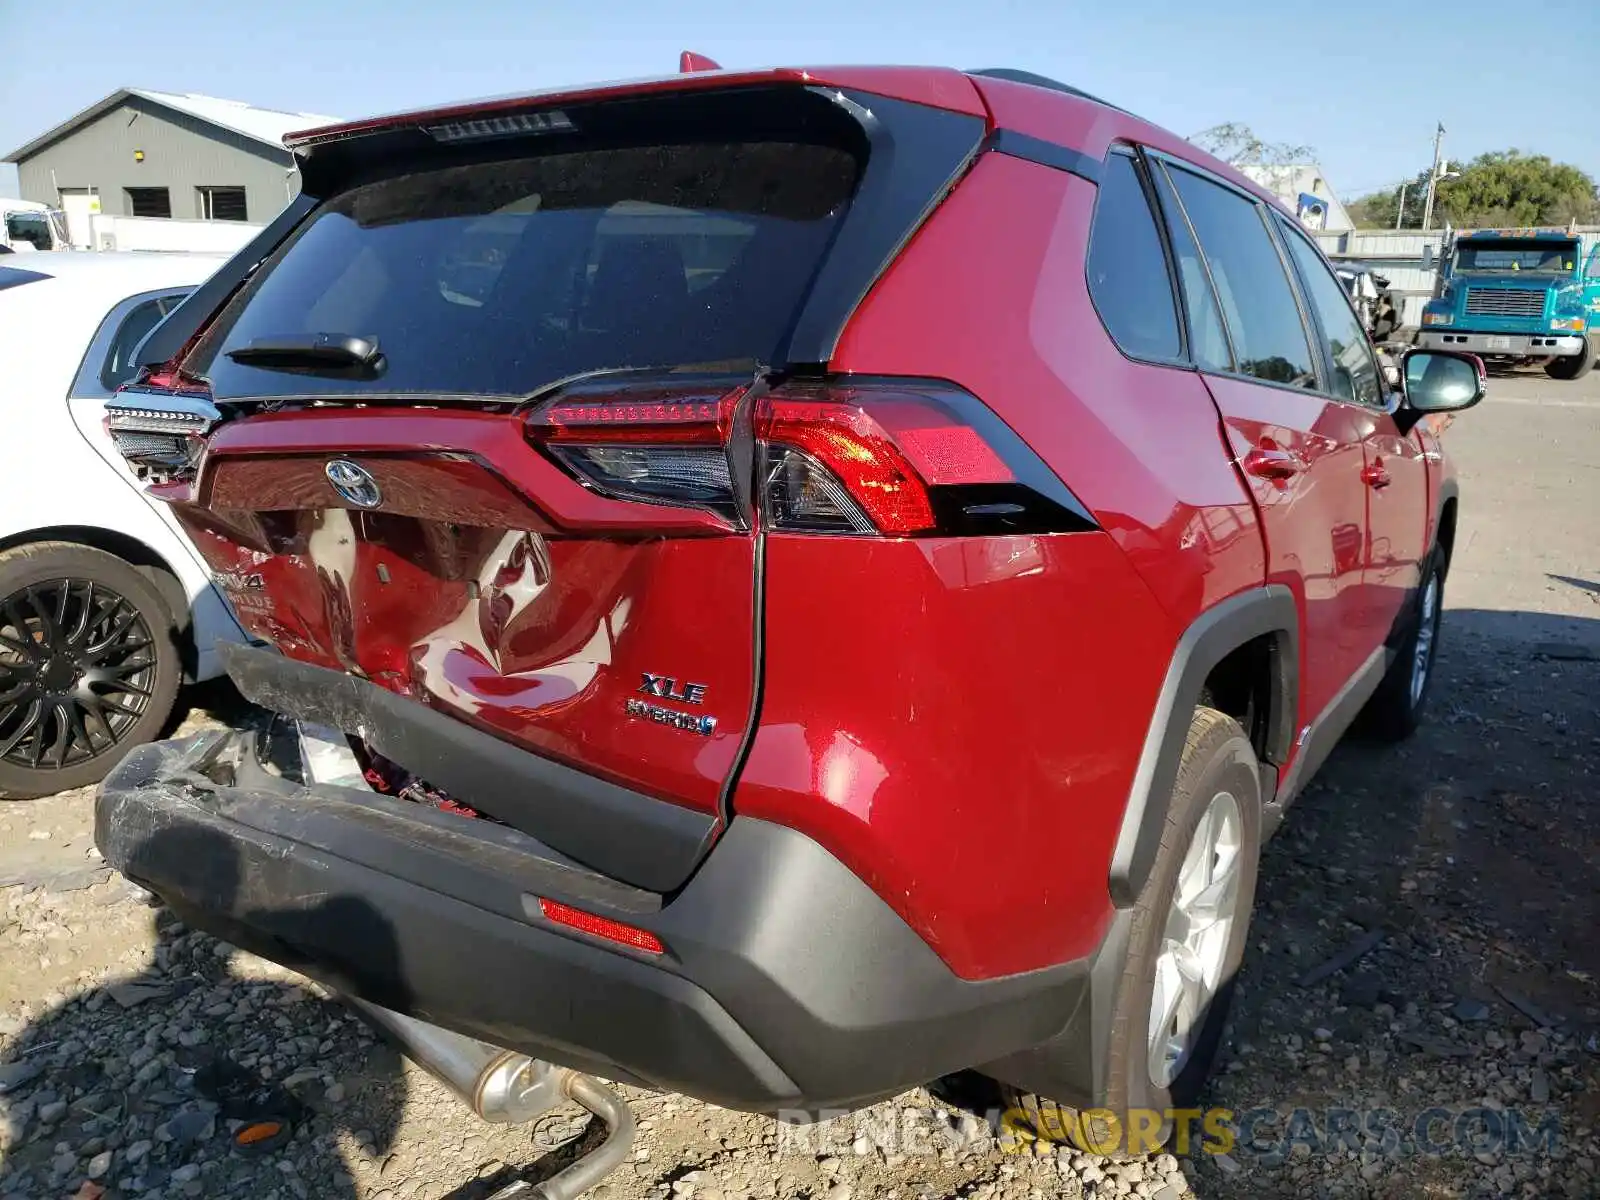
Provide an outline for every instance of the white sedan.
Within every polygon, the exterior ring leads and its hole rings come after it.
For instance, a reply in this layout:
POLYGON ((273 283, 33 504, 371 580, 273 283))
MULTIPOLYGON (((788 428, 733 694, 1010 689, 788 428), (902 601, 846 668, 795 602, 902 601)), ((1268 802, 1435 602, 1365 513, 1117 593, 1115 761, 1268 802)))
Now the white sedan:
POLYGON ((166 509, 143 493, 103 429, 104 401, 134 373, 133 351, 162 318, 226 259, 222 255, 45 252, 0 257, 0 395, 8 425, 0 482, 0 798, 28 799, 98 782, 132 746, 156 738, 171 714, 179 683, 220 674, 214 647, 218 639, 243 640, 243 635, 200 559, 166 509))

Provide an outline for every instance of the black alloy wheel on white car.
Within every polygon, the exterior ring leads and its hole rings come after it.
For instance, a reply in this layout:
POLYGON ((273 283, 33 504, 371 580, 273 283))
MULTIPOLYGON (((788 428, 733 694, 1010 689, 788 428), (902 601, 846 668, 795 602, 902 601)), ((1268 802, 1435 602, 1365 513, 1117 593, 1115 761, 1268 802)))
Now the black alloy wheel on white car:
POLYGON ((134 566, 104 551, 73 543, 39 542, 0 552, 0 799, 32 799, 97 783, 131 748, 155 738, 171 714, 182 670, 172 615, 153 586, 134 566))

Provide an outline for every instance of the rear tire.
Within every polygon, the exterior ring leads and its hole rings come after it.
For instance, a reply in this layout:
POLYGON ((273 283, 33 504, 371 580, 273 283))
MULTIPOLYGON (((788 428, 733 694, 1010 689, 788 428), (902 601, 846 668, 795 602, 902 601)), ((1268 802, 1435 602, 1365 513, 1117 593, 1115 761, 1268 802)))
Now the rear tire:
POLYGON ((1410 628, 1378 688, 1370 699, 1362 716, 1362 722, 1367 732, 1381 740, 1398 741, 1408 738, 1420 727, 1433 678, 1442 620, 1444 573, 1442 558, 1436 550, 1425 562, 1409 622, 1410 628))
MULTIPOLYGON (((1165 1110, 1192 1106, 1214 1067, 1247 938, 1258 867, 1261 830, 1260 778, 1254 749, 1236 720, 1218 711, 1199 707, 1193 717, 1168 808, 1167 821, 1151 872, 1134 908, 1127 959, 1113 1005, 1109 1075, 1111 1091, 1104 1108, 1083 1113, 1052 1099, 1011 1089, 1007 1098, 1038 1135, 1096 1153, 1140 1149, 1129 1145, 1133 1109, 1165 1110), (1158 1001, 1171 1019, 1152 1017, 1158 1001)), ((1158 1135, 1163 1142, 1172 1134, 1168 1122, 1158 1135)))
POLYGON ((39 542, 0 552, 0 799, 33 799, 99 782, 131 748, 154 739, 171 713, 182 671, 172 614, 150 583, 132 565, 106 552, 73 543, 39 542))
POLYGON ((1598 354, 1595 339, 1586 336, 1583 351, 1578 355, 1552 359, 1544 365, 1548 377, 1562 381, 1573 381, 1583 378, 1593 369, 1598 354))

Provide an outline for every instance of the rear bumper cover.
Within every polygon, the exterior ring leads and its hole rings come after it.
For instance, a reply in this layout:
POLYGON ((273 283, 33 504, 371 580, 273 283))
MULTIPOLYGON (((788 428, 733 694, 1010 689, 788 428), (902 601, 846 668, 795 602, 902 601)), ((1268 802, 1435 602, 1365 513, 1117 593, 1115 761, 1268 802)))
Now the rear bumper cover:
POLYGON ((670 896, 642 891, 577 864, 516 830, 357 790, 295 784, 262 768, 257 734, 213 733, 136 749, 103 783, 96 806, 96 842, 110 863, 161 897, 188 923, 359 997, 481 1039, 615 1079, 676 1091, 751 1112, 864 1104, 953 1070, 1019 1056, 1049 1042, 1053 1064, 1074 1063, 1062 1100, 1092 1101, 1103 1085, 1104 1007, 1090 981, 1109 977, 1108 963, 1075 962, 1004 979, 976 982, 958 979, 871 889, 818 844, 785 827, 738 817, 686 886, 670 896), (544 921, 537 898, 550 898, 653 932, 667 948, 658 957, 587 938, 544 921))

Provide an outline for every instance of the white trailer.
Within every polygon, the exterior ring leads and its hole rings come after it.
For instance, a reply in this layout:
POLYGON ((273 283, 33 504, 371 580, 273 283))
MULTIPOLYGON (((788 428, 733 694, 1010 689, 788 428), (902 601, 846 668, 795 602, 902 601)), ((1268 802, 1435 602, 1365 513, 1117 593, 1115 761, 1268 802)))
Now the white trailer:
POLYGON ((98 213, 89 217, 91 247, 96 250, 115 251, 182 251, 212 253, 231 253, 241 248, 265 226, 260 224, 223 220, 182 220, 114 215, 98 213))

